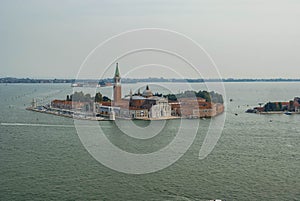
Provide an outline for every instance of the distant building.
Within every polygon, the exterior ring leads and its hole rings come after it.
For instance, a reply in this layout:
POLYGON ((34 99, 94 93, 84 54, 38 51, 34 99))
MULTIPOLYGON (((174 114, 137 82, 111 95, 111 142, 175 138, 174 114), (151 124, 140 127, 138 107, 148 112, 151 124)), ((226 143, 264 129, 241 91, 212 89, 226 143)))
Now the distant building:
MULTIPOLYGON (((224 108, 223 104, 219 103, 206 102, 206 99, 200 98, 181 98, 177 101, 171 102, 166 98, 159 96, 155 96, 148 85, 146 86, 145 90, 141 93, 139 88, 138 93, 133 94, 131 90, 129 96, 122 98, 121 78, 118 63, 117 63, 114 75, 113 94, 113 101, 93 102, 91 99, 87 102, 64 100, 53 100, 50 107, 54 108, 67 110, 71 110, 75 112, 84 112, 96 116, 107 116, 110 120, 114 120, 115 118, 144 119, 167 119, 172 116, 179 116, 188 118, 207 117, 215 116, 223 112, 224 108)), ((292 106, 299 109, 299 104, 292 106)))
POLYGON ((52 102, 51 100, 51 105, 49 105, 53 108, 65 109, 69 110, 74 109, 84 109, 82 108, 87 107, 88 103, 86 102, 79 102, 63 100, 53 100, 52 102))
POLYGON ((51 102, 50 107, 53 108, 68 110, 73 110, 85 112, 94 112, 94 113, 98 111, 100 106, 100 104, 95 102, 82 102, 76 101, 58 100, 57 99, 52 101, 51 102))
POLYGON ((246 112, 253 113, 266 113, 270 112, 270 113, 274 112, 278 113, 279 112, 283 113, 284 112, 291 112, 300 113, 300 99, 299 97, 295 97, 294 100, 290 100, 289 102, 270 102, 266 103, 263 107, 255 107, 252 109, 247 110, 246 112))
POLYGON ((113 105, 120 108, 120 112, 116 112, 116 116, 126 117, 131 118, 156 118, 167 117, 171 116, 171 107, 168 103, 167 99, 162 97, 154 96, 148 85, 146 87, 142 94, 139 92, 133 95, 131 91, 129 96, 123 99, 121 96, 122 93, 121 88, 121 78, 119 70, 118 63, 117 63, 115 71, 113 92, 114 96, 113 105))
POLYGON ((293 103, 293 108, 295 112, 300 112, 300 97, 295 97, 293 103))
POLYGON ((196 98, 182 98, 178 99, 178 101, 170 103, 172 110, 172 115, 175 116, 179 116, 187 118, 211 117, 215 116, 223 112, 224 108, 223 104, 218 103, 206 102, 206 100, 202 98, 198 98, 194 97, 196 98))
POLYGON ((121 115, 120 114, 120 107, 116 107, 110 106, 101 105, 98 110, 97 112, 102 115, 107 116, 111 114, 112 113, 113 113, 117 116, 121 115))
POLYGON ((149 116, 152 118, 168 117, 171 116, 171 107, 168 103, 168 100, 164 98, 154 97, 156 98, 156 102, 154 106, 153 104, 151 108, 150 107, 150 112, 149 116))
POLYGON ((148 109, 134 108, 130 108, 129 112, 129 116, 132 118, 149 118, 149 113, 148 109))
MULTIPOLYGON (((147 116, 145 114, 149 115, 146 117, 151 118, 155 118, 170 117, 171 115, 171 107, 168 103, 167 99, 162 97, 154 96, 148 85, 147 85, 145 90, 143 91, 142 95, 139 93, 134 95, 130 95, 129 100, 129 109, 134 111, 141 110, 147 110, 147 112, 142 112, 143 116, 147 116)), ((134 118, 136 117, 135 115, 134 118)))
POLYGON ((289 102, 281 102, 281 107, 283 111, 288 110, 289 106, 289 102))

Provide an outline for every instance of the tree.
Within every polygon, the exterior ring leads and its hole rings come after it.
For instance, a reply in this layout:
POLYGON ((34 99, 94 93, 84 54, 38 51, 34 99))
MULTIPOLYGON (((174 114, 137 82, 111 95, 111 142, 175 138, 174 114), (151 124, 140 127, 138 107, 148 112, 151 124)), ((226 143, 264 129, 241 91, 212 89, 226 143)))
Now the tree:
POLYGON ((163 96, 166 98, 170 101, 177 101, 177 98, 175 94, 170 94, 163 96))
POLYGON ((270 102, 268 102, 264 107, 266 112, 271 111, 276 111, 277 110, 276 103, 270 102))
POLYGON ((85 94, 81 91, 82 92, 75 92, 74 94, 70 95, 69 99, 72 101, 74 101, 87 102, 92 100, 92 98, 90 94, 85 94))
POLYGON ((75 92, 72 96, 72 101, 81 101, 81 102, 85 101, 84 98, 84 94, 81 90, 81 92, 75 92))
POLYGON ((111 98, 110 100, 107 96, 103 96, 103 101, 106 102, 111 102, 111 98))
MULTIPOLYGON (((200 91, 196 93, 196 97, 198 97, 202 98, 206 100, 206 102, 212 102, 212 98, 209 92, 205 91, 201 91, 200 89, 200 91)), ((214 94, 213 92, 212 94, 214 94)))
POLYGON ((91 101, 92 99, 91 95, 89 94, 85 94, 83 98, 85 102, 91 101))
POLYGON ((99 92, 97 92, 95 96, 95 102, 102 102, 103 100, 102 94, 99 92))
POLYGON ((179 98, 190 98, 199 97, 205 99, 207 103, 208 102, 221 103, 223 104, 223 97, 222 95, 215 92, 214 91, 210 92, 206 91, 201 91, 201 90, 197 92, 193 91, 186 91, 182 93, 174 94, 172 94, 164 95, 164 97, 171 101, 175 101, 179 98))

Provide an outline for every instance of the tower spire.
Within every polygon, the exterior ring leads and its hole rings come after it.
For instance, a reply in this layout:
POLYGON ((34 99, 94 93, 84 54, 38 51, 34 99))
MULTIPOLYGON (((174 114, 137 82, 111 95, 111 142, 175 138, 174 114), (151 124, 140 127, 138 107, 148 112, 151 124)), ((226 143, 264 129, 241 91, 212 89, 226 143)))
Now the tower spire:
POLYGON ((115 76, 116 77, 120 77, 119 69, 118 64, 119 63, 116 63, 115 76))
POLYGON ((121 80, 120 74, 118 66, 118 63, 116 63, 116 66, 114 78, 114 88, 113 86, 114 94, 114 102, 115 104, 121 101, 121 84, 120 80, 121 80))

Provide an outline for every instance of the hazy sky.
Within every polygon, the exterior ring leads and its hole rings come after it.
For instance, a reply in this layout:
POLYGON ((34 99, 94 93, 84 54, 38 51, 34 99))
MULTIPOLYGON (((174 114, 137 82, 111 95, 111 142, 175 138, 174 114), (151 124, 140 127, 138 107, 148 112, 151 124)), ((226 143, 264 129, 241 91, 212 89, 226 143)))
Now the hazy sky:
MULTIPOLYGON (((199 43, 211 56, 217 65, 222 77, 227 78, 231 77, 242 78, 272 78, 276 77, 293 78, 300 78, 300 58, 299 54, 300 42, 300 0, 294 0, 198 0, 67 0, 0 0, 0 77, 10 76, 15 77, 50 78, 74 78, 81 64, 90 51, 103 41, 112 36, 128 30, 148 27, 169 29, 186 35, 199 43)), ((141 71, 134 76, 145 77, 145 72, 141 71)), ((151 76, 151 71, 147 71, 147 75, 151 76)))

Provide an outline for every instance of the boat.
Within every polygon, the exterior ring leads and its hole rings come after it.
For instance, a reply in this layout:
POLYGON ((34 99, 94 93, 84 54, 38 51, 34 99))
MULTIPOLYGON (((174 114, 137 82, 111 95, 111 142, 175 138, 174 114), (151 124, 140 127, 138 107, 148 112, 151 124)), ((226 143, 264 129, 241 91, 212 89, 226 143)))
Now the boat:
POLYGON ((290 112, 285 112, 284 114, 288 115, 292 115, 292 113, 290 112))
POLYGON ((83 87, 83 84, 81 83, 73 83, 72 82, 71 87, 83 87))

